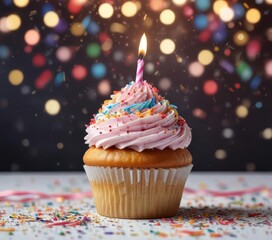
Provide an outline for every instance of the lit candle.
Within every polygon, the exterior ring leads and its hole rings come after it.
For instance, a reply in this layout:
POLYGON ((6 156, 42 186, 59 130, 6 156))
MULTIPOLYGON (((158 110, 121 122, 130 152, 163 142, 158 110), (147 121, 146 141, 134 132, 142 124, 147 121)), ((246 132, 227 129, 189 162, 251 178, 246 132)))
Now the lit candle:
POLYGON ((139 48, 138 55, 139 53, 139 58, 137 62, 136 80, 136 83, 141 83, 143 80, 144 63, 143 57, 145 56, 147 47, 147 39, 145 34, 143 34, 143 36, 141 38, 139 48))

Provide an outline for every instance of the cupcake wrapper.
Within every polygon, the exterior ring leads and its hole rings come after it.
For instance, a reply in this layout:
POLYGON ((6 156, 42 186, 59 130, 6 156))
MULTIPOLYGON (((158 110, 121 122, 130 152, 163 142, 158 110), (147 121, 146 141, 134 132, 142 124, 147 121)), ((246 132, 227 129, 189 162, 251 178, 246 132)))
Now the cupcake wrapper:
POLYGON ((183 191, 184 186, 193 165, 178 168, 162 169, 164 168, 152 169, 135 169, 111 167, 97 167, 84 165, 84 167, 92 188, 95 202, 98 213, 105 216, 121 218, 153 218, 173 216, 177 212, 183 191))
POLYGON ((189 174, 191 170, 193 165, 185 166, 187 167, 165 169, 161 168, 157 169, 137 169, 110 167, 100 167, 90 166, 84 165, 84 168, 90 182, 93 181, 100 182, 102 181, 107 183, 118 184, 124 182, 128 185, 131 184, 136 184, 140 182, 144 182, 147 186, 151 181, 153 184, 158 182, 163 183, 172 184, 176 184, 181 181, 186 181, 189 174))

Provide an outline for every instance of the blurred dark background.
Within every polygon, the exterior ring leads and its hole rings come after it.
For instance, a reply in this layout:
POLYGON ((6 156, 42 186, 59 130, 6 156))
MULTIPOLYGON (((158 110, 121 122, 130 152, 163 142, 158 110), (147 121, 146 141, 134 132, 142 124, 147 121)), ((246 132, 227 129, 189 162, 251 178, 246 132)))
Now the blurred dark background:
POLYGON ((82 171, 82 157, 87 147, 84 143, 85 125, 113 90, 118 90, 135 77, 138 46, 142 34, 146 31, 148 42, 144 78, 159 89, 160 93, 176 105, 181 116, 185 118, 192 129, 193 139, 189 148, 193 156, 194 170, 203 171, 272 171, 272 0, 243 1, 175 0, 124 1, 56 0, 49 1, 27 0, 1 0, 0 5, 0 167, 0 171, 82 171))

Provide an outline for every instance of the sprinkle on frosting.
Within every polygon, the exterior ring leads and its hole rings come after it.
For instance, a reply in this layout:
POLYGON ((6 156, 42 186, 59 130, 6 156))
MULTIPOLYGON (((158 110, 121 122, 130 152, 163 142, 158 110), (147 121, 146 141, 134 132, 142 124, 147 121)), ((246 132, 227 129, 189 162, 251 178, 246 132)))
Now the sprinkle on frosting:
POLYGON ((114 91, 113 95, 111 95, 111 99, 105 101, 98 113, 90 121, 89 125, 86 130, 87 134, 85 138, 86 142, 89 146, 102 147, 105 149, 114 146, 120 149, 127 148, 131 148, 140 152, 146 149, 152 149, 156 148, 161 150, 168 147, 174 150, 178 148, 185 148, 191 143, 191 130, 184 119, 178 115, 177 107, 158 94, 159 90, 152 86, 145 81, 141 83, 136 83, 132 81, 119 91, 114 91))

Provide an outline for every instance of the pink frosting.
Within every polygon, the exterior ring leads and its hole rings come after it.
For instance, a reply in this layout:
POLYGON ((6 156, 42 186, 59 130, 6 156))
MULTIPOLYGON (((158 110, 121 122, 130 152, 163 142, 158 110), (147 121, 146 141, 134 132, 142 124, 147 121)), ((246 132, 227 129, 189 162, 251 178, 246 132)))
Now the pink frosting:
POLYGON ((183 118, 178 115, 175 106, 169 104, 169 102, 159 95, 157 89, 153 87, 145 81, 141 83, 136 83, 132 82, 128 84, 120 91, 113 94, 110 100, 106 100, 99 112, 90 123, 86 130, 87 134, 85 138, 86 142, 89 146, 102 147, 105 149, 113 146, 120 149, 127 148, 131 148, 140 152, 146 149, 158 149, 162 150, 168 147, 174 150, 180 148, 185 148, 190 144, 192 136, 191 130, 183 118))

